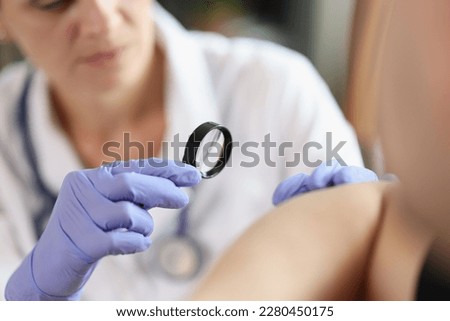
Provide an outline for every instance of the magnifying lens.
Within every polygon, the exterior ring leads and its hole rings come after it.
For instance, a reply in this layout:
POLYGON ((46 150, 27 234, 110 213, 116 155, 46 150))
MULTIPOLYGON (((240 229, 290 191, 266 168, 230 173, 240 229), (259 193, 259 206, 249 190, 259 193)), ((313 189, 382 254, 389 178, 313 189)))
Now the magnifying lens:
POLYGON ((203 178, 212 178, 222 171, 231 156, 232 148, 232 138, 231 134, 227 128, 216 123, 212 122, 206 122, 197 127, 190 136, 186 145, 185 152, 183 159, 184 163, 194 166, 199 170, 203 178))

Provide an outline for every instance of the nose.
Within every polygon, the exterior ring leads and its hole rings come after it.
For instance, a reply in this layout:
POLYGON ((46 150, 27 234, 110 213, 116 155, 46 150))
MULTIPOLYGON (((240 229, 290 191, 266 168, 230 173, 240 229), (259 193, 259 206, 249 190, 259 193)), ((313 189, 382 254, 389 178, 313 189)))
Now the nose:
POLYGON ((81 0, 79 3, 77 13, 79 23, 78 24, 78 34, 82 37, 89 37, 93 38, 107 34, 110 32, 117 18, 115 13, 116 5, 116 0, 81 0))

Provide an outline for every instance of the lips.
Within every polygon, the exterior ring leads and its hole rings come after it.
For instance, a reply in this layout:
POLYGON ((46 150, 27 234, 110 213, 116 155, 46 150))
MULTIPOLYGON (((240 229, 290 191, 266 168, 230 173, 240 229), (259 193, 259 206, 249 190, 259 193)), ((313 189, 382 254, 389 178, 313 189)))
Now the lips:
POLYGON ((114 49, 99 51, 91 55, 82 58, 82 62, 83 62, 90 65, 102 65, 110 63, 117 61, 123 50, 122 46, 114 49))

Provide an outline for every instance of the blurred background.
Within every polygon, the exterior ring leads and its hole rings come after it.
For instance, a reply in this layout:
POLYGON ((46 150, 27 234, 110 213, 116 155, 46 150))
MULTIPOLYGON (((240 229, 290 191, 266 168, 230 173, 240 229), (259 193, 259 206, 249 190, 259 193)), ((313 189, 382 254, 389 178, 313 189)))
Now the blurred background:
POLYGON ((171 12, 189 29, 212 31, 218 32, 230 37, 237 36, 252 37, 276 42, 302 53, 311 60, 329 85, 337 100, 341 103, 344 99, 347 70, 347 60, 353 13, 356 0, 188 0, 158 0, 162 5, 171 12))

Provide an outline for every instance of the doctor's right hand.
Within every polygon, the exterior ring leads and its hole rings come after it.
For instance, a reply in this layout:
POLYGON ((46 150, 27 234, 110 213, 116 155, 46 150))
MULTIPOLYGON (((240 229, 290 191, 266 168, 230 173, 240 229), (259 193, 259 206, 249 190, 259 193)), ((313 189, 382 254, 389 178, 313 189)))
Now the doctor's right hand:
POLYGON ((5 293, 6 300, 74 300, 79 299, 83 287, 94 270, 97 263, 101 258, 110 255, 129 254, 146 250, 151 244, 149 236, 153 230, 153 221, 147 210, 154 207, 179 208, 186 206, 189 200, 180 187, 196 185, 202 179, 199 173, 194 167, 176 162, 151 159, 145 160, 115 163, 95 169, 73 172, 67 175, 63 183, 47 227, 33 250, 25 259, 9 280, 5 293), (158 165, 154 166, 150 165, 151 161, 158 165), (165 162, 163 167, 160 162, 165 162))

